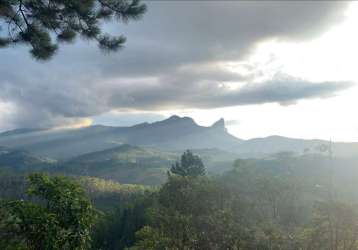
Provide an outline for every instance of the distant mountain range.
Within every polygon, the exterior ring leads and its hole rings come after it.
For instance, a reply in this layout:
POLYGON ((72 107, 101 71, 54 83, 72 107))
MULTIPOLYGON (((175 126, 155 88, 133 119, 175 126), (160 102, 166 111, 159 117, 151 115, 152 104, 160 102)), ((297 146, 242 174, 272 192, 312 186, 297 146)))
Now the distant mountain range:
MULTIPOLYGON (((200 150, 214 149, 233 154, 239 157, 249 158, 250 157, 265 157, 283 151, 291 151, 300 154, 305 152, 322 151, 326 150, 330 142, 322 140, 310 140, 296 139, 278 136, 274 136, 245 140, 240 139, 230 134, 225 127, 225 122, 222 118, 216 122, 211 126, 207 127, 198 125, 192 118, 186 117, 173 116, 162 121, 151 123, 143 123, 128 127, 112 127, 99 125, 76 129, 50 130, 52 129, 19 129, 5 132, 0 134, 0 146, 19 149, 28 151, 38 156, 51 158, 59 160, 66 160, 83 155, 115 148, 126 144, 170 152, 180 152, 187 149, 200 150)), ((333 153, 338 156, 353 157, 358 155, 358 143, 342 143, 335 142, 332 146, 333 153)))
MULTIPOLYGON (((307 165, 305 171, 308 176, 319 164, 326 167, 329 151, 330 142, 322 140, 307 140, 273 136, 248 140, 239 139, 229 133, 225 126, 225 122, 222 118, 209 127, 197 125, 192 118, 186 117, 173 116, 162 121, 151 123, 144 123, 128 127, 93 126, 76 129, 64 129, 60 130, 48 129, 18 129, 5 132, 0 134, 0 172, 28 173, 35 171, 43 171, 80 176, 91 176, 122 183, 135 184, 156 185, 165 182, 168 169, 180 156, 184 150, 190 149, 201 157, 209 173, 213 174, 222 173, 231 169, 235 160, 239 158, 247 158, 256 164, 266 166, 273 165, 277 167, 290 165, 294 154, 299 158, 299 164, 307 165), (317 156, 320 156, 314 161, 307 161, 317 156)), ((335 166, 343 166, 352 168, 358 158, 358 143, 340 143, 334 142, 332 146, 333 155, 337 156, 335 166)))

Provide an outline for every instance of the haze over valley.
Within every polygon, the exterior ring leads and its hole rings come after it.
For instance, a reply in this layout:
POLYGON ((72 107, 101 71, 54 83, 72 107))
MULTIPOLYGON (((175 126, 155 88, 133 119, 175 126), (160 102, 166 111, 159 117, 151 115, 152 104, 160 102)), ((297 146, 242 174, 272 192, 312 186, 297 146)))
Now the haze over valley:
MULTIPOLYGON (((147 122, 127 127, 117 127, 98 125, 75 129, 20 129, 4 132, 0 134, 0 145, 29 151, 43 157, 49 157, 58 160, 66 160, 84 154, 113 148, 125 144, 136 146, 153 148, 158 150, 182 152, 187 149, 200 150, 208 149, 223 151, 245 158, 256 157, 263 158, 281 152, 291 152, 298 154, 320 152, 320 148, 329 146, 331 142, 317 139, 310 140, 291 138, 276 135, 263 138, 257 138, 245 140, 236 137, 230 134, 226 128, 224 119, 220 119, 208 127, 200 126, 191 117, 181 117, 174 115, 164 120, 151 123, 147 122)), ((355 157, 358 147, 358 143, 338 142, 332 142, 331 147, 337 157, 355 157)))
POLYGON ((0 0, 0 250, 358 250, 358 117, 355 110, 358 105, 358 1, 237 1, 55 0, 0 0))

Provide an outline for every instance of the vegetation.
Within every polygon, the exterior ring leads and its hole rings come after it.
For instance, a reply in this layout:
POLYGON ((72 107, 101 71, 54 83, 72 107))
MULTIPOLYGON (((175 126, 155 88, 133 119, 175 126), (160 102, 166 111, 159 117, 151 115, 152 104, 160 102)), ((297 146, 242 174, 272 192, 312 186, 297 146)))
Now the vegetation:
POLYGON ((2 209, 4 216, 1 220, 1 244, 3 248, 36 249, 85 249, 89 247, 90 241, 90 230, 95 221, 96 213, 82 188, 78 184, 63 177, 51 177, 41 174, 33 174, 29 176, 29 186, 27 190, 27 194, 38 198, 37 202, 18 200, 6 202, 2 205, 2 209))
POLYGON ((63 42, 70 43, 79 35, 88 40, 97 40, 99 48, 107 51, 115 51, 122 47, 126 40, 124 36, 111 36, 102 32, 100 25, 103 21, 111 20, 115 18, 119 21, 126 22, 138 19, 143 15, 147 7, 138 0, 88 0, 84 1, 78 0, 67 1, 35 0, 2 0, 0 3, 0 27, 7 31, 7 35, 0 38, 0 47, 5 47, 10 45, 25 44, 31 47, 30 51, 33 57, 40 60, 45 60, 51 58, 58 48, 58 43, 63 42), (53 37, 56 39, 54 42, 53 37))
MULTIPOLYGON (((279 154, 268 160, 236 160, 233 169, 219 176, 208 176, 200 157, 187 150, 177 163, 173 165, 165 183, 158 188, 135 185, 124 185, 111 181, 90 177, 51 177, 41 174, 30 175, 28 185, 28 196, 23 196, 24 200, 9 201, 9 192, 3 192, 2 197, 7 199, 0 208, 1 249, 80 249, 183 250, 206 249, 219 250, 223 249, 268 250, 274 249, 291 250, 351 250, 358 249, 358 210, 356 206, 357 199, 350 195, 349 189, 328 186, 331 176, 318 164, 318 171, 308 173, 309 168, 302 164, 318 163, 317 158, 312 156, 301 159, 287 153, 279 154), (96 213, 90 204, 90 200, 102 211, 96 213), (91 198, 86 198, 86 192, 91 198), (39 198, 31 199, 35 195, 39 198)), ((24 181, 23 177, 16 176, 11 178, 14 186, 24 181)))
MULTIPOLYGON (((150 191, 152 188, 148 186, 129 184, 122 184, 115 182, 94 177, 82 176, 67 176, 68 179, 77 183, 84 189, 91 202, 95 207, 95 208, 106 212, 115 210, 119 203, 124 203, 132 199, 137 196, 144 194, 146 191, 150 191)), ((8 172, 0 172, 0 200, 10 201, 15 199, 22 200, 31 200, 31 197, 27 196, 26 190, 29 183, 26 175, 8 172)))
POLYGON ((152 185, 158 185, 164 183, 166 180, 166 173, 169 165, 177 158, 177 154, 166 153, 151 149, 126 145, 123 145, 110 149, 82 155, 60 164, 55 168, 51 168, 54 172, 58 173, 78 175, 93 176, 122 183, 152 185))
POLYGON ((119 204, 125 204, 131 201, 137 197, 142 196, 145 192, 153 190, 148 186, 141 185, 127 184, 120 184, 116 182, 111 181, 93 177, 88 177, 80 176, 82 177, 76 178, 80 185, 85 189, 93 204, 96 208, 107 212, 111 212, 117 208, 119 204))
POLYGON ((191 151, 187 150, 181 157, 180 162, 176 162, 176 163, 172 165, 170 172, 184 177, 185 176, 196 177, 205 175, 205 169, 204 165, 202 161, 198 156, 194 155, 191 151))

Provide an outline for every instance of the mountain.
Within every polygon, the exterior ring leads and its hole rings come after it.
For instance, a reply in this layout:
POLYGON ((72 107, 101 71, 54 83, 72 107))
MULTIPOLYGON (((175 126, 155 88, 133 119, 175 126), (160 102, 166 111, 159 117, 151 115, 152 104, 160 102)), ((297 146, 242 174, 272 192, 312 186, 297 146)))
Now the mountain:
MULTIPOLYGON (((60 130, 48 129, 29 130, 29 129, 11 131, 0 134, 0 146, 4 146, 28 151, 42 157, 47 157, 63 161, 82 155, 114 148, 126 144, 159 150, 160 151, 172 151, 178 153, 188 149, 196 150, 209 149, 213 149, 226 152, 237 156, 246 158, 255 157, 265 157, 283 151, 291 151, 299 154, 320 151, 323 146, 329 145, 329 141, 319 140, 307 140, 275 136, 245 140, 240 139, 230 134, 226 128, 224 119, 220 119, 211 126, 206 127, 198 125, 192 118, 188 117, 171 116, 170 118, 160 121, 152 123, 143 123, 128 127, 112 127, 99 125, 76 129, 64 129, 60 130)), ((332 146, 333 153, 338 156, 351 157, 356 156, 358 152, 358 143, 344 143, 334 142, 332 146)), ((320 152, 326 154, 327 152, 320 152)))
POLYGON ((42 130, 33 132, 9 134, 6 136, 0 136, 0 145, 28 150, 36 154, 62 160, 78 156, 84 154, 103 150, 113 148, 119 145, 127 144, 141 146, 156 148, 162 150, 176 150, 181 151, 188 149, 216 148, 229 151, 239 145, 243 141, 228 133, 225 127, 224 120, 220 120, 209 127, 199 126, 192 118, 186 117, 173 116, 165 120, 152 123, 144 123, 129 127, 92 126, 78 129, 56 130, 42 130))
POLYGON ((268 136, 270 137, 258 138, 251 139, 245 141, 236 148, 235 147, 235 152, 239 152, 241 157, 256 157, 260 158, 265 157, 281 152, 293 152, 297 154, 317 153, 325 155, 329 155, 329 148, 331 145, 333 156, 354 158, 358 156, 358 143, 354 142, 334 142, 330 143, 329 141, 313 139, 312 140, 302 139, 289 138, 281 136, 268 136))
POLYGON ((34 128, 19 128, 21 129, 16 129, 7 131, 0 133, 0 137, 9 136, 17 135, 22 134, 30 133, 39 131, 44 130, 46 129, 34 128))

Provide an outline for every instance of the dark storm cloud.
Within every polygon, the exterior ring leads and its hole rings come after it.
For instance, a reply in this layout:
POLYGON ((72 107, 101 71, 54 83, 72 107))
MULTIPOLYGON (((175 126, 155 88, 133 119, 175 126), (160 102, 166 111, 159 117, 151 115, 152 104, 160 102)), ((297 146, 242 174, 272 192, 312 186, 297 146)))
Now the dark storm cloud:
POLYGON ((271 80, 259 83, 248 83, 243 86, 233 89, 228 85, 216 82, 208 81, 197 81, 191 82, 187 78, 184 85, 174 81, 161 84, 164 80, 158 79, 159 84, 153 84, 146 86, 142 85, 141 89, 137 88, 135 83, 131 88, 128 84, 125 95, 115 88, 118 86, 114 84, 108 89, 112 89, 111 93, 108 97, 110 106, 115 107, 121 107, 130 109, 151 110, 176 109, 179 108, 190 108, 194 107, 203 109, 224 107, 240 105, 260 104, 269 103, 279 103, 282 105, 292 104, 299 100, 315 98, 319 97, 323 98, 331 96, 338 91, 351 87, 353 83, 345 82, 311 82, 286 76, 282 77, 278 76, 271 80))
MULTIPOLYGON (((228 71, 218 66, 222 62, 244 60, 260 41, 272 39, 300 41, 314 38, 342 19, 347 3, 337 2, 233 2, 153 1, 148 3, 148 12, 141 21, 120 26, 119 30, 129 38, 125 49, 119 53, 104 55, 91 44, 81 41, 73 45, 61 47, 58 55, 51 62, 39 63, 29 58, 25 49, 17 47, 0 51, 0 101, 11 103, 15 108, 7 118, 15 126, 52 126, 66 122, 75 122, 81 118, 99 115, 114 109, 147 110, 160 110, 174 108, 211 108, 240 105, 270 103, 288 104, 302 99, 328 96, 351 85, 336 82, 314 83, 287 77, 286 79, 273 79, 259 83, 253 83, 255 74, 242 75, 228 71), (244 85, 234 90, 227 87, 227 82, 239 82, 244 85)), ((106 28, 117 33, 117 26, 111 25, 106 28)), ((6 118, 0 116, 0 122, 6 118)))

